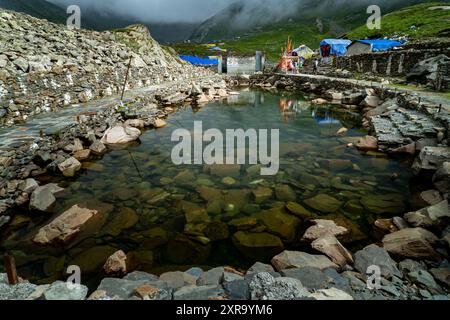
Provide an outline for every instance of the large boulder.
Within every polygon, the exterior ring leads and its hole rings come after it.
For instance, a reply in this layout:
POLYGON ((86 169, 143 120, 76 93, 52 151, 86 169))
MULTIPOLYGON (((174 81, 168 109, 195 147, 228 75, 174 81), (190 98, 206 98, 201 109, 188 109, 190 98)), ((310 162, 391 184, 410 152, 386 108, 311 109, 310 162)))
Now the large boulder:
POLYGON ((415 160, 412 167, 414 174, 419 174, 423 171, 437 171, 446 162, 450 159, 450 147, 432 147, 428 146, 423 148, 419 155, 415 160))
POLYGON ((46 212, 51 212, 56 202, 56 199, 54 195, 64 190, 64 189, 59 187, 55 184, 49 184, 44 186, 38 187, 32 192, 30 200, 30 209, 35 210, 46 212))
POLYGON ((408 228, 410 229, 405 229, 386 235, 382 240, 384 247, 390 254, 404 258, 421 259, 439 259, 438 253, 434 250, 433 246, 439 239, 432 233, 422 228, 408 228))
POLYGON ((445 220, 450 220, 450 212, 448 200, 444 200, 437 204, 423 209, 416 212, 412 212, 405 214, 404 219, 410 224, 415 227, 419 227, 428 228, 439 224, 445 220))
POLYGON ((66 211, 55 219, 49 224, 41 228, 32 241, 36 243, 46 245, 55 242, 67 243, 77 235, 80 231, 81 227, 85 225, 89 220, 95 216, 98 212, 97 210, 93 210, 78 207, 78 205, 74 205, 73 207, 66 211))
POLYGON ((312 267, 317 268, 321 270, 331 268, 335 269, 339 267, 324 255, 312 255, 307 253, 294 251, 285 251, 272 258, 272 264, 276 270, 280 271, 286 269, 295 268, 312 267))
POLYGON ((108 129, 101 140, 102 143, 106 145, 125 144, 137 140, 141 134, 141 131, 137 128, 121 126, 115 126, 115 127, 108 129))
POLYGON ((402 277, 402 273, 398 270, 396 262, 390 257, 388 253, 385 249, 373 244, 368 246, 361 250, 355 253, 354 257, 355 261, 354 266, 361 274, 365 275, 367 271, 370 266, 376 266, 380 268, 382 276, 388 279, 392 278, 393 276, 402 277))
POLYGON ((434 175, 433 178, 433 183, 436 188, 441 192, 445 194, 446 193, 450 193, 450 162, 446 161, 442 165, 434 175))
POLYGON ((450 58, 443 54, 441 54, 434 57, 429 58, 421 61, 414 66, 407 75, 406 80, 412 82, 417 82, 423 84, 428 84, 433 88, 438 89, 438 71, 441 65, 450 64, 450 58))
POLYGON ((304 288, 302 284, 298 279, 290 278, 275 278, 268 273, 264 272, 255 275, 249 285, 251 297, 252 300, 296 300, 302 298, 307 298, 310 294, 308 290, 304 288))

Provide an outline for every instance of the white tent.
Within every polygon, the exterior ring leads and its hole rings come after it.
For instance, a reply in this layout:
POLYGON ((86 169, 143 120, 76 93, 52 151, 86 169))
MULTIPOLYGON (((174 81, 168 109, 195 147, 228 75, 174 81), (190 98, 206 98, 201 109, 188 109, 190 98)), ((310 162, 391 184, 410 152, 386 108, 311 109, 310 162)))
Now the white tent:
POLYGON ((314 51, 307 46, 306 45, 302 45, 296 49, 295 49, 292 51, 297 53, 299 57, 303 57, 305 59, 309 59, 314 56, 314 51))

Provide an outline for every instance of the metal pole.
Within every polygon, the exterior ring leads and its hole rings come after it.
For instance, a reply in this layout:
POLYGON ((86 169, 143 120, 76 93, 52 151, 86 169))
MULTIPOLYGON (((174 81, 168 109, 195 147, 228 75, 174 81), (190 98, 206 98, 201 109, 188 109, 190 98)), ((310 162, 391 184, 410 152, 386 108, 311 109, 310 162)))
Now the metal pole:
POLYGON ((7 275, 8 279, 8 283, 11 285, 15 285, 19 282, 17 274, 16 266, 14 257, 8 252, 6 252, 4 256, 5 262, 5 268, 7 275))
POLYGON ((121 98, 122 103, 123 101, 126 85, 128 80, 129 71, 131 66, 132 59, 132 56, 130 56, 130 58, 126 74, 125 79, 125 81, 122 89, 121 98))

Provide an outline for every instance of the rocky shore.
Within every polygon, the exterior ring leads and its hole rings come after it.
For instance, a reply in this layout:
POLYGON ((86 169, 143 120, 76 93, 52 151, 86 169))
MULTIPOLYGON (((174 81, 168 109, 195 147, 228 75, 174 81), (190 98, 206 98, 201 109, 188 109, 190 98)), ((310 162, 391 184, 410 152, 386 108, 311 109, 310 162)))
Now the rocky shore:
MULTIPOLYGON (((306 199, 304 203, 325 216, 314 215, 296 201, 296 194, 288 184, 278 184, 274 187, 257 186, 244 192, 238 189, 223 192, 207 185, 196 190, 208 204, 207 208, 183 200, 181 210, 187 223, 185 230, 191 237, 181 235, 173 243, 191 243, 192 236, 201 245, 220 239, 223 223, 214 224, 208 215, 214 211, 222 214, 222 199, 239 198, 243 208, 251 197, 258 203, 274 197, 279 203, 255 216, 229 220, 229 224, 233 229, 232 241, 239 250, 249 255, 265 253, 272 260, 270 265, 258 262, 246 271, 227 266, 206 270, 198 268, 155 275, 137 271, 131 253, 122 251, 109 252, 102 263, 106 276, 93 293, 84 285, 58 281, 44 285, 34 285, 22 279, 18 285, 9 285, 5 274, 0 275, 0 299, 59 300, 194 300, 198 299, 241 300, 281 300, 296 299, 319 300, 401 299, 448 300, 450 287, 449 248, 450 244, 449 209, 450 180, 449 107, 407 92, 324 77, 292 77, 277 75, 260 75, 227 79, 184 64, 152 40, 147 30, 134 26, 116 33, 100 33, 70 30, 22 15, 0 10, 0 36, 12 41, 2 42, 0 50, 0 116, 3 125, 10 126, 27 120, 41 112, 58 110, 68 104, 85 103, 119 93, 131 56, 131 68, 127 99, 121 104, 117 98, 103 103, 98 111, 76 113, 70 121, 49 126, 30 142, 2 149, 0 156, 0 229, 10 223, 10 208, 23 206, 42 213, 51 211, 62 188, 52 183, 40 185, 38 177, 48 173, 72 178, 107 152, 137 140, 146 128, 161 128, 166 125, 164 118, 186 102, 197 106, 227 97, 231 86, 248 86, 271 90, 283 90, 315 94, 313 105, 333 105, 338 109, 363 116, 363 125, 371 135, 356 139, 346 136, 346 127, 335 133, 346 140, 347 147, 375 157, 408 155, 415 158, 412 171, 430 188, 421 193, 421 200, 428 205, 416 211, 405 213, 403 201, 395 197, 367 196, 341 201, 322 192, 306 199), (373 227, 379 241, 360 250, 349 251, 345 240, 353 230, 348 226, 326 214, 334 213, 344 206, 350 212, 393 213, 393 218, 376 220, 373 227), (292 242, 298 235, 308 251, 285 251, 284 243, 292 242), (297 235, 299 221, 307 225, 305 232, 297 235), (374 270, 380 272, 380 278, 372 277, 374 270), (203 236, 206 229, 210 238, 203 236), (16 38, 23 42, 17 46, 16 38)), ((32 242, 39 245, 65 244, 84 233, 95 232, 106 220, 103 208, 91 209, 74 205, 41 228, 33 237, 32 242)), ((234 184, 241 170, 240 166, 228 168, 217 166, 209 168, 226 183, 234 184)), ((319 159, 316 166, 324 170, 353 168, 353 163, 340 159, 319 159)), ((149 190, 145 196, 154 204, 167 196, 165 190, 149 190)), ((180 172, 173 180, 189 185, 195 178, 191 172, 180 172)), ((306 192, 324 183, 316 178, 310 184, 302 185, 306 192)), ((332 181, 349 193, 355 191, 341 181, 332 181)), ((147 242, 161 240, 156 227, 147 242)), ((127 218, 114 220, 118 224, 129 222, 127 218)), ((138 220, 132 209, 131 220, 138 220)), ((230 230, 225 223, 226 238, 230 230)), ((230 211, 241 210, 233 206, 230 211)))
POLYGON ((155 42, 145 27, 137 25, 115 32, 95 32, 83 30, 72 30, 18 13, 0 10, 0 36, 9 41, 2 41, 0 51, 0 125, 7 126, 23 123, 39 113, 56 111, 69 105, 76 106, 81 103, 85 106, 92 102, 98 104, 93 112, 83 112, 83 107, 66 121, 55 123, 41 131, 39 135, 27 137, 28 142, 18 145, 0 146, 0 228, 11 220, 6 212, 12 208, 30 203, 30 208, 46 212, 54 203, 55 199, 52 192, 42 192, 43 186, 37 188, 36 177, 47 173, 60 174, 71 178, 83 167, 82 163, 106 153, 109 147, 138 140, 143 129, 164 127, 165 123, 162 119, 184 103, 202 104, 228 96, 226 81, 206 69, 196 68, 182 61, 155 42), (117 96, 122 91, 129 62, 131 61, 128 80, 125 87, 127 95, 123 104, 117 96), (106 97, 112 97, 99 102, 95 101, 106 97))

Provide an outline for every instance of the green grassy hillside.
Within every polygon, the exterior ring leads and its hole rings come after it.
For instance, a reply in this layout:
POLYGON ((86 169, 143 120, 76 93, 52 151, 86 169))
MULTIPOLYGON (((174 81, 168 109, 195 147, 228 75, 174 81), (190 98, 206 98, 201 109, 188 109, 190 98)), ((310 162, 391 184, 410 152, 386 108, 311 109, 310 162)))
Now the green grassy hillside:
POLYGON ((450 7, 450 3, 437 2, 436 3, 422 4, 402 9, 382 17, 381 30, 369 30, 366 26, 362 26, 347 34, 348 38, 353 39, 376 38, 398 36, 408 36, 412 38, 439 37, 450 37, 450 10, 440 9, 437 7, 442 6, 450 7))
MULTIPOLYGON (((386 15, 382 19, 382 30, 370 30, 366 27, 365 22, 368 16, 364 12, 350 15, 344 12, 335 12, 335 19, 327 18, 322 19, 323 29, 320 33, 316 24, 316 18, 311 17, 301 22, 291 20, 287 22, 277 23, 262 28, 257 32, 251 33, 236 40, 224 40, 222 47, 231 49, 233 53, 240 55, 253 55, 256 50, 263 50, 271 61, 278 61, 281 49, 285 44, 289 35, 292 39, 295 45, 305 44, 316 50, 321 40, 330 37, 346 37, 354 40, 358 39, 371 38, 399 35, 408 35, 413 38, 434 37, 448 37, 450 25, 450 10, 428 10, 437 6, 449 6, 450 2, 433 2, 404 8, 386 15), (344 26, 349 30, 354 30, 347 33, 337 26, 344 26), (410 27, 416 26, 415 31, 410 27)), ((172 47, 181 54, 210 55, 205 46, 193 44, 179 44, 172 47)))

